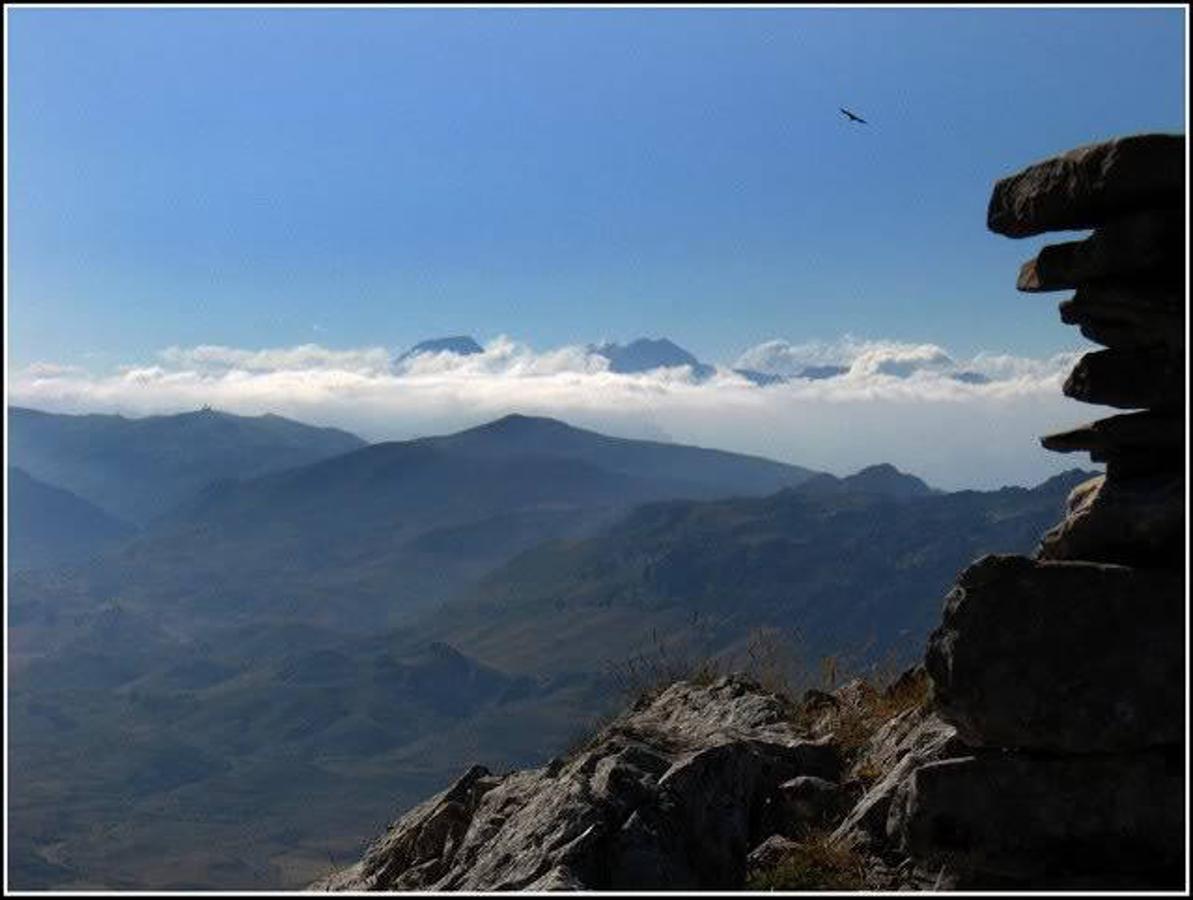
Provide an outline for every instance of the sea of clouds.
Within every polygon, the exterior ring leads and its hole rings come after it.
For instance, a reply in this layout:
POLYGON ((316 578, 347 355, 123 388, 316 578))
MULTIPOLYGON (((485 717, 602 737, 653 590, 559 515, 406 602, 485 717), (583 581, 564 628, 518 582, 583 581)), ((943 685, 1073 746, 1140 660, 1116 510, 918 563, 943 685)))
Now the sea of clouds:
POLYGON ((110 412, 132 415, 175 413, 207 406, 242 415, 275 413, 314 424, 340 426, 374 442, 453 432, 511 413, 549 416, 614 435, 674 441, 761 455, 841 475, 878 462, 889 462, 944 489, 1029 485, 1086 460, 1045 452, 1037 437, 1092 418, 1090 410, 1062 396, 1061 385, 1081 350, 1039 359, 984 353, 963 360, 936 345, 855 338, 797 343, 774 339, 752 348, 705 380, 697 379, 686 366, 624 375, 608 371, 608 359, 581 345, 541 351, 502 335, 477 354, 427 353, 394 365, 398 353, 386 348, 331 349, 314 344, 258 350, 209 345, 164 348, 151 364, 125 365, 103 373, 42 362, 11 374, 8 403, 57 412, 110 412), (792 377, 807 366, 848 366, 840 377, 758 386, 732 370, 738 367, 792 377), (985 384, 956 380, 957 373, 976 373, 989 379, 985 384))

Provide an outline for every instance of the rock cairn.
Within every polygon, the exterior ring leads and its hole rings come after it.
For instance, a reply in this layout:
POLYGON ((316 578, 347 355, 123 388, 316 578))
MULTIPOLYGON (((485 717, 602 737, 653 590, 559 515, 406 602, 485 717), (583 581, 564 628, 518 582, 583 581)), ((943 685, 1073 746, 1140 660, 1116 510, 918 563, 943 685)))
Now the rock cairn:
POLYGON ((953 726, 971 754, 921 765, 900 787, 886 826, 914 857, 947 865, 972 884, 1167 889, 1183 882, 1186 724, 1185 443, 1185 137, 1152 133, 1075 149, 996 183, 988 212, 989 229, 1014 238, 1054 231, 1094 229, 1084 240, 1046 246, 1020 270, 1017 287, 1024 292, 1075 291, 1060 304, 1061 319, 1106 348, 1082 356, 1063 386, 1066 396, 1130 411, 1042 438, 1044 447, 1061 452, 1086 451, 1107 470, 1071 492, 1065 519, 1045 534, 1034 557, 986 556, 965 570, 946 602, 942 625, 931 635, 925 664, 933 680, 938 715, 953 726))

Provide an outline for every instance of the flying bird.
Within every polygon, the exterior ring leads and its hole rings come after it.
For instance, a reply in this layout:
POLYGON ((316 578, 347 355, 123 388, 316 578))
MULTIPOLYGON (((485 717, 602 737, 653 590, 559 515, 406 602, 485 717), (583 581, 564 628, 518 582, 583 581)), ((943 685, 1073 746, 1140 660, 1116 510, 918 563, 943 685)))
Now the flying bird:
POLYGON ((845 115, 850 121, 854 121, 863 124, 868 124, 866 120, 844 108, 839 108, 841 113, 845 115))

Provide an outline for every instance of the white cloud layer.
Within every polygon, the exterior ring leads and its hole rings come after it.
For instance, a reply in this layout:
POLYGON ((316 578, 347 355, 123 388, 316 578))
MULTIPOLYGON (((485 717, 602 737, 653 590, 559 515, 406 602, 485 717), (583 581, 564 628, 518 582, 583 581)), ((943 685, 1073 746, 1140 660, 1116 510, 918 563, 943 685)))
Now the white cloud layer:
POLYGON ((129 415, 172 413, 207 406, 248 416, 272 412, 315 424, 343 427, 371 440, 403 439, 466 428, 512 412, 553 417, 612 434, 670 440, 766 456, 842 475, 873 463, 890 462, 945 489, 1034 483, 1073 465, 1088 464, 1083 457, 1054 455, 1039 448, 1037 436, 1095 417, 1095 412, 1061 396, 1061 385, 1079 352, 1038 359, 986 354, 960 361, 938 346, 855 339, 799 344, 773 340, 745 352, 735 366, 792 375, 807 365, 848 365, 848 373, 825 381, 801 379, 760 388, 725 367, 701 383, 684 367, 631 375, 608 372, 608 360, 579 346, 541 352, 503 336, 475 355, 425 354, 394 368, 391 353, 379 347, 337 351, 316 345, 250 350, 207 345, 163 350, 154 365, 126 366, 105 374, 41 363, 15 373, 9 384, 9 403, 60 412, 117 412, 129 415), (984 384, 963 383, 950 376, 960 371, 979 372, 992 380, 984 384))

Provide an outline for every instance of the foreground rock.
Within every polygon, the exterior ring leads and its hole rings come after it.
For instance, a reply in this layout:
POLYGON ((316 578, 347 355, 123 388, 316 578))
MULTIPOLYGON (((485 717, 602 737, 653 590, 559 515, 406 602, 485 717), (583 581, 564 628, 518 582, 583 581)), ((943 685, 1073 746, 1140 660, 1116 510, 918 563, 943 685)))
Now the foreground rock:
POLYGON ((1185 682, 1184 677, 1184 606, 1180 575, 1095 563, 1037 561, 1015 556, 987 556, 964 571, 946 604, 943 623, 930 637, 926 663, 935 685, 936 708, 970 746, 1012 747, 1054 752, 1095 753, 1140 749, 1179 741, 1184 733, 1185 682))
POLYGON ((1108 218, 1155 204, 1165 207, 1179 204, 1185 181, 1185 144, 1183 135, 1151 134, 1131 136, 1082 147, 1032 166, 996 183, 988 208, 987 223, 991 231, 1013 237, 1024 237, 1048 231, 1079 230, 1096 226, 1108 218))
POLYGON ((865 778, 870 783, 863 795, 838 825, 832 835, 834 843, 880 856, 887 855, 895 847, 888 831, 888 819, 892 803, 898 790, 917 768, 930 762, 968 753, 969 749, 958 739, 956 728, 946 723, 926 706, 917 706, 897 715, 875 733, 851 768, 851 774, 865 778))
POLYGON ((1013 753, 986 754, 933 762, 917 768, 900 788, 892 806, 889 826, 894 840, 923 865, 944 867, 964 874, 965 885, 1022 885, 1132 889, 1180 887, 1183 876, 1184 826, 1184 764, 1181 753, 1156 751, 1127 757, 1099 756, 1035 758, 1013 753))
POLYGON ((780 828, 781 785, 803 775, 834 782, 841 774, 842 758, 831 742, 804 740, 787 718, 790 709, 778 698, 743 679, 725 678, 705 687, 681 682, 604 729, 584 750, 542 768, 497 776, 476 766, 447 790, 404 815, 368 850, 362 861, 315 884, 317 890, 715 889, 742 886, 749 852, 780 828))
POLYGON ((1173 569, 1180 563, 1185 551, 1184 479, 1178 472, 1108 479, 1104 474, 1077 486, 1070 494, 1066 517, 1044 535, 1037 554, 1042 560, 1096 560, 1136 567, 1173 569))

